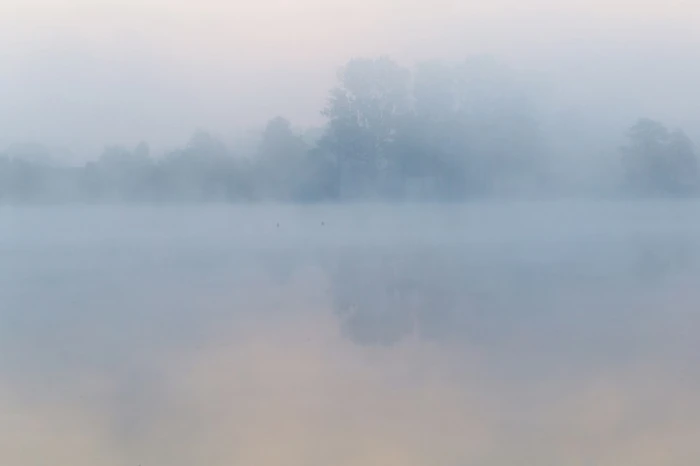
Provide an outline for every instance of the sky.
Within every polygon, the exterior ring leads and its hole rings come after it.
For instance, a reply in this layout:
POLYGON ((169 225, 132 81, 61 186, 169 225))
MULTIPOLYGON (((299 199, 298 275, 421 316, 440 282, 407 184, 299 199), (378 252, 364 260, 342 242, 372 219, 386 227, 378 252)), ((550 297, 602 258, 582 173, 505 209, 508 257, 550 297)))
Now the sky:
POLYGON ((675 124, 700 125, 692 93, 699 78, 700 2, 693 0, 570 0, 491 1, 415 0, 257 0, 253 2, 136 0, 4 0, 0 8, 0 147, 14 142, 39 142, 70 149, 76 158, 91 157, 105 144, 134 143, 144 139, 161 148, 181 144, 196 129, 205 129, 229 137, 262 125, 268 119, 280 113, 302 126, 321 124, 320 112, 337 68, 352 57, 388 54, 405 65, 431 58, 458 61, 472 55, 492 55, 537 77, 558 106, 587 106, 590 112, 620 112, 619 119, 646 112, 675 124))

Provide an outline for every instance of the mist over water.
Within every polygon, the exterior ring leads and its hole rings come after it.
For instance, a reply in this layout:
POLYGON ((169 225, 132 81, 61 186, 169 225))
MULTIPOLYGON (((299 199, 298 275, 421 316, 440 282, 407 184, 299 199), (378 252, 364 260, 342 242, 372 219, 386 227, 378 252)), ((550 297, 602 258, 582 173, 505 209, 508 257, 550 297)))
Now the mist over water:
POLYGON ((254 2, 131 0, 0 0, 0 466, 576 466, 695 466, 700 458, 700 311, 700 218, 699 105, 693 105, 700 74, 700 2, 689 0, 493 0, 486 2, 387 0, 258 0, 254 2))
POLYGON ((416 205, 124 207, 2 207, 0 218, 0 463, 27 466, 53 464, 92 465, 429 465, 512 464, 687 465, 699 457, 700 418, 697 291, 700 203, 677 202, 562 202, 476 203, 465 206, 416 205))

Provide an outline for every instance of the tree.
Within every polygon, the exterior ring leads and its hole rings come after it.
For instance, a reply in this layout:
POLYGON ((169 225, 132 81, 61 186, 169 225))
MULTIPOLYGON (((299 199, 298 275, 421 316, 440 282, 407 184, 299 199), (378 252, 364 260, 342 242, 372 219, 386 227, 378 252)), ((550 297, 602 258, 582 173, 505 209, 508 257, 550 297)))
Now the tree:
POLYGON ((341 196, 340 185, 341 187, 341 178, 340 167, 335 156, 326 149, 318 146, 309 150, 306 155, 303 166, 304 182, 300 183, 298 191, 295 194, 295 200, 306 202, 326 201, 331 200, 335 201, 340 200, 341 196))
POLYGON ((497 195, 504 192, 519 191, 539 182, 540 160, 543 151, 541 131, 527 87, 514 70, 499 62, 487 57, 475 57, 460 64, 455 70, 456 106, 462 125, 464 151, 468 153, 466 180, 471 194, 482 195, 497 195))
POLYGON ((26 162, 39 166, 40 165, 49 166, 52 162, 51 151, 45 145, 36 143, 23 143, 21 144, 13 144, 8 147, 6 151, 9 158, 26 162))
POLYGON ((699 178, 698 163, 693 142, 690 139, 682 130, 676 130, 671 133, 667 156, 669 161, 669 173, 666 175, 675 183, 675 189, 677 194, 689 194, 697 191, 699 178))
POLYGON ((328 103, 322 114, 329 119, 324 137, 320 140, 320 147, 335 155, 340 173, 341 192, 352 197, 377 195, 381 189, 382 173, 392 162, 389 158, 392 154, 389 148, 395 140, 398 122, 409 110, 409 94, 410 72, 386 57, 375 59, 353 59, 338 72, 339 85, 331 91, 328 103))
POLYGON ((662 123, 646 118, 637 121, 630 129, 627 134, 628 144, 622 148, 623 162, 625 173, 625 185, 628 190, 637 195, 668 195, 679 196, 691 194, 697 190, 698 184, 698 166, 693 144, 687 136, 680 130, 670 132, 662 123))
POLYGON ((10 187, 12 172, 12 166, 11 159, 4 153, 0 152, 0 203, 8 201, 11 196, 11 191, 10 187))
POLYGON ((242 165, 230 152, 225 143, 207 132, 199 131, 192 136, 184 149, 170 153, 157 165, 160 178, 157 183, 165 193, 165 197, 176 200, 193 201, 226 201, 250 197, 250 191, 242 169, 242 165))
POLYGON ((406 179, 430 181, 427 194, 446 200, 459 200, 471 196, 482 196, 522 189, 524 181, 532 183, 538 168, 538 158, 541 152, 541 134, 525 89, 511 70, 492 60, 477 59, 454 65, 437 62, 424 62, 415 68, 413 83, 413 111, 400 130, 396 143, 401 172, 406 179))
POLYGON ((106 147, 97 162, 87 164, 83 172, 82 181, 82 191, 92 200, 98 199, 115 201, 138 200, 143 200, 149 197, 150 183, 154 164, 149 155, 148 145, 141 143, 132 150, 120 145, 115 145, 106 147))
POLYGON ((464 119, 458 106, 455 66, 438 62, 425 62, 417 66, 414 72, 413 87, 413 109, 412 114, 402 120, 395 146, 397 153, 395 159, 404 182, 405 195, 452 200, 464 199, 466 191, 466 163, 468 156, 464 119))
POLYGON ((308 149, 307 145, 300 136, 294 133, 288 120, 281 117, 276 117, 269 121, 263 133, 261 142, 258 148, 256 178, 256 197, 266 200, 289 200, 295 197, 300 190, 300 184, 307 181, 304 164, 308 149))

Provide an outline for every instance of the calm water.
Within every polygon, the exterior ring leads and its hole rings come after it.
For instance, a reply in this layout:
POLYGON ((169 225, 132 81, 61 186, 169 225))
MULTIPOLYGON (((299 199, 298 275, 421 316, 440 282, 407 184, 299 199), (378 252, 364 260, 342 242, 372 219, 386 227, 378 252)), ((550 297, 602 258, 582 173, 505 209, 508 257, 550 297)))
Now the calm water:
POLYGON ((0 462, 10 464, 293 464, 522 464, 687 464, 700 453, 693 440, 700 431, 700 380, 698 370, 700 211, 699 203, 558 203, 454 206, 182 207, 102 207, 0 208, 0 408, 12 413, 0 426, 0 462))

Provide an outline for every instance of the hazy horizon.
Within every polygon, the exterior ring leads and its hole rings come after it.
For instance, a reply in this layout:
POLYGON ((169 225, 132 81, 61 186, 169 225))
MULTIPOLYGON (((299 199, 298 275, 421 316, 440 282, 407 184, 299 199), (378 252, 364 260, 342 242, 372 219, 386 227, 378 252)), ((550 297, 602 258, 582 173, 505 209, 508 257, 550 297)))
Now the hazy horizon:
POLYGON ((253 0, 0 0, 0 464, 20 466, 688 466, 698 463, 700 430, 700 154, 700 3, 696 0, 488 0, 253 0))
POLYGON ((322 124, 320 113, 338 68, 354 57, 389 55, 406 67, 429 58, 457 62, 476 55, 489 55, 509 65, 535 84, 546 105, 573 112, 620 131, 632 118, 646 116, 684 127, 691 136, 700 135, 700 116, 690 94, 699 80, 700 8, 691 2, 630 1, 556 3, 544 0, 524 3, 501 0, 488 3, 395 1, 260 1, 247 4, 232 4, 211 0, 189 3, 117 1, 8 0, 0 8, 0 128, 0 147, 13 143, 33 142, 69 149, 75 161, 95 157, 105 145, 149 141, 158 152, 178 145, 196 129, 206 129, 229 139, 263 126, 266 120, 280 114, 301 127, 322 124))

